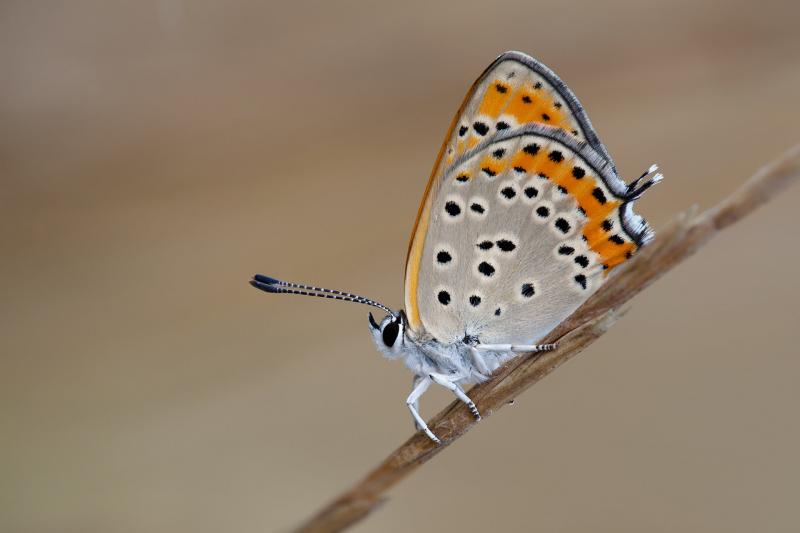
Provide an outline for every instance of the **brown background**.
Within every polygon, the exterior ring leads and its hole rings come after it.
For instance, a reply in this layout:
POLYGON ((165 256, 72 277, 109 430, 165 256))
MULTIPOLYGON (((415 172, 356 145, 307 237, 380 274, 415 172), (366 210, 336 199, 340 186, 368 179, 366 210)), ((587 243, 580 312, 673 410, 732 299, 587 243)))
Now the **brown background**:
MULTIPOLYGON (((470 2, 336 3, 160 2, 3 2, 0 8, 0 246, 0 530, 28 532, 283 532, 365 472, 413 431, 404 403, 411 377, 400 364, 384 361, 371 346, 364 307, 265 295, 247 286, 255 271, 359 292, 400 307, 404 253, 417 204, 446 127, 469 84, 496 55, 507 48, 527 51, 553 67, 579 95, 624 175, 630 179, 656 160, 668 178, 638 205, 657 228, 692 203, 708 206, 800 138, 800 9, 797 2, 470 2)), ((638 298, 627 316, 596 345, 464 438, 393 492, 391 501, 355 531, 534 531, 579 532, 704 531, 798 531, 800 480, 798 404, 798 187, 722 237, 638 298)), ((429 416, 451 399, 438 390, 424 397, 423 409, 429 416)))

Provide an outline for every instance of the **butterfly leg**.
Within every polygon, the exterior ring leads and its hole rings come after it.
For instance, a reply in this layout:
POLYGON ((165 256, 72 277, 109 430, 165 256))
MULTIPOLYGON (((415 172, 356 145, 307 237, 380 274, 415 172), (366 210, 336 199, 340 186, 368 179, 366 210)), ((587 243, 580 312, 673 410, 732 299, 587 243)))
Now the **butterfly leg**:
POLYGON ((442 386, 453 392, 459 400, 466 404, 469 409, 477 421, 481 420, 481 416, 475 404, 466 394, 460 386, 441 375, 434 374, 430 374, 430 379, 442 386))
POLYGON ((532 353, 544 351, 553 351, 558 346, 555 344, 523 345, 501 344, 480 344, 475 346, 476 349, 481 350, 494 351, 522 353, 530 352, 532 353))
MULTIPOLYGON (((412 393, 423 379, 427 379, 418 375, 414 375, 412 381, 412 393)), ((419 397, 423 393, 420 393, 416 400, 411 404, 411 407, 418 412, 419 410, 419 397)), ((423 430, 423 427, 417 422, 416 417, 412 417, 414 422, 415 428, 418 430, 423 430)))
POLYGON ((486 378, 491 375, 491 370, 487 365, 485 360, 482 354, 474 347, 470 347, 470 352, 473 362, 473 363, 483 377, 486 378))
POLYGON ((417 427, 423 431, 424 431, 427 436, 436 443, 440 444, 441 442, 429 428, 418 412, 417 408, 419 398, 428 388, 432 382, 430 377, 420 377, 414 380, 414 387, 411 393, 407 398, 406 403, 415 421, 417 427))

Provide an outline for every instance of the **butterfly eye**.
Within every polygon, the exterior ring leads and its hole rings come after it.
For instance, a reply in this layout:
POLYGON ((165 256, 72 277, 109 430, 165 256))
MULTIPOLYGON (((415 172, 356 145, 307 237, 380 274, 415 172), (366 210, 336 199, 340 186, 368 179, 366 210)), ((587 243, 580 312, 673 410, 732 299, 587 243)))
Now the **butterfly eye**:
POLYGON ((397 339, 400 329, 399 322, 394 321, 387 323, 382 332, 382 337, 384 344, 388 347, 392 347, 397 339))

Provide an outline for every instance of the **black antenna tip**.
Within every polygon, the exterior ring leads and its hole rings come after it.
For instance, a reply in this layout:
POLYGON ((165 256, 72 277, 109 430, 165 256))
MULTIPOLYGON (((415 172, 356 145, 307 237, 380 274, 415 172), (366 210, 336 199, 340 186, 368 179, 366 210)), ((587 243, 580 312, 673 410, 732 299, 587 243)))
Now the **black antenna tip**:
POLYGON ((250 285, 258 289, 271 293, 275 293, 279 292, 278 288, 271 284, 266 283, 259 281, 256 276, 255 278, 250 280, 250 285))
POLYGON ((270 285, 273 285, 282 283, 280 280, 260 274, 255 274, 253 279, 258 282, 270 285))

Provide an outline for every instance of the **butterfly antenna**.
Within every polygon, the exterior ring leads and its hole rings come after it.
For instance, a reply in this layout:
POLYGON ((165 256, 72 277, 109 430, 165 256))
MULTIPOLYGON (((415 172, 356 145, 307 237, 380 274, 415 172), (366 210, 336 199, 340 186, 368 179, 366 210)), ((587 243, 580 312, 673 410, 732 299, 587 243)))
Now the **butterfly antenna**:
POLYGON ((645 191, 662 180, 664 176, 660 173, 656 173, 658 166, 653 164, 643 174, 628 185, 626 195, 625 194, 626 200, 631 201, 637 199, 643 195, 645 191), (643 179, 652 175, 650 180, 641 183, 643 179))
POLYGON ((269 293, 286 294, 293 294, 355 302, 373 306, 382 309, 388 314, 395 314, 392 310, 377 301, 347 292, 284 281, 259 274, 256 274, 250 282, 252 286, 269 293))

